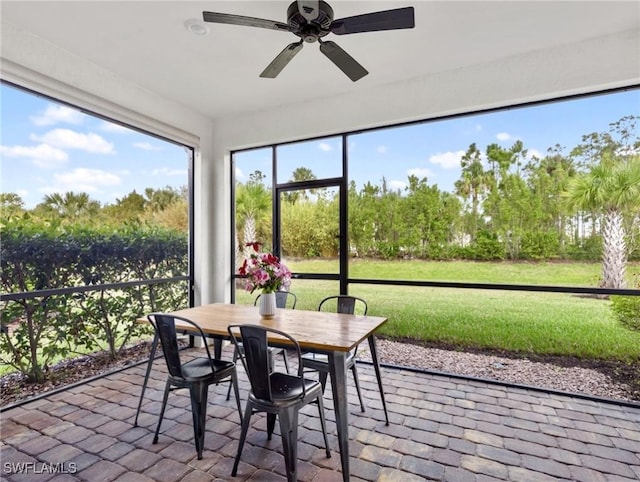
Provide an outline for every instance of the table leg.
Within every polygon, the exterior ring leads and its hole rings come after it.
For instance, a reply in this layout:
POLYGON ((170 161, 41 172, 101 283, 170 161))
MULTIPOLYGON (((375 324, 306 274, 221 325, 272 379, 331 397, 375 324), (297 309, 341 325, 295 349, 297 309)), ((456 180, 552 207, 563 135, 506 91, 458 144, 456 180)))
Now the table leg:
POLYGON ((139 412, 140 414, 141 407, 148 382, 149 377, 152 367, 153 362, 155 358, 156 351, 159 339, 156 331, 152 343, 152 344, 149 358, 140 396, 135 419, 134 424, 137 427, 139 412))
POLYGON ((215 338, 214 339, 214 358, 218 360, 222 359, 221 358, 222 350, 223 339, 218 337, 217 337, 215 338))
POLYGON ((350 477, 349 458, 348 406, 347 400, 346 377, 346 352, 333 352, 328 355, 329 369, 334 405, 335 414, 338 436, 338 441, 344 482, 349 482, 350 477))
POLYGON ((381 399, 385 416, 387 427, 389 424, 389 420, 386 403, 382 381, 379 362, 377 354, 377 350, 374 335, 370 335, 368 339, 372 360, 374 367, 377 379, 381 399))

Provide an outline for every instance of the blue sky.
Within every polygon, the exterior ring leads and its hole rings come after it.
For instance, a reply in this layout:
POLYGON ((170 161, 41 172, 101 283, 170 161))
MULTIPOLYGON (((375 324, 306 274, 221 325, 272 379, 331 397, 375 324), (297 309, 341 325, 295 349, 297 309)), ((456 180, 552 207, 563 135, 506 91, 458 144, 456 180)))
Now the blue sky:
POLYGON ((183 147, 94 117, 50 100, 4 84, 0 84, 0 188, 3 193, 14 192, 21 196, 28 209, 43 201, 45 195, 57 192, 85 192, 103 204, 112 203, 135 190, 142 195, 146 187, 161 188, 168 186, 179 188, 187 185, 188 156, 183 147))
MULTIPOLYGON (((16 192, 24 199, 27 208, 33 208, 47 194, 70 191, 85 192, 102 203, 113 203, 135 189, 142 194, 145 188, 181 187, 187 184, 187 154, 182 147, 102 120, 5 84, 0 84, 1 119, 0 144, 0 188, 2 192, 16 192)), ((516 140, 521 140, 531 155, 543 156, 549 147, 559 144, 569 150, 578 144, 584 134, 609 131, 609 124, 627 115, 640 115, 640 90, 589 97, 568 101, 432 122, 417 125, 377 130, 349 137, 350 178, 360 187, 368 181, 379 185, 384 176, 391 188, 403 189, 410 174, 428 178, 429 183, 450 191, 459 175, 460 157, 474 141, 482 151, 488 144, 497 143, 509 148, 516 140)), ((285 145, 278 149, 279 181, 286 181, 296 167, 309 167, 318 178, 340 176, 341 137, 331 138, 285 145)), ((236 174, 239 181, 246 181, 249 174, 257 168, 270 175, 270 149, 259 149, 240 154, 237 158, 236 174)))
MULTIPOLYGON (((566 101, 430 122, 409 126, 382 129, 349 136, 349 177, 360 188, 368 181, 379 185, 384 177, 391 188, 402 189, 406 186, 408 176, 412 174, 427 178, 429 184, 436 184, 443 190, 451 191, 460 174, 460 158, 473 142, 483 152, 488 144, 496 143, 508 148, 518 140, 522 141, 530 156, 544 157, 548 149, 558 144, 564 147, 566 153, 582 142, 582 136, 595 132, 608 132, 609 124, 629 115, 640 115, 640 89, 631 91, 588 97, 566 101)), ((279 183, 289 179, 294 169, 302 166, 310 168, 318 178, 340 176, 341 138, 332 138, 286 145, 277 150, 279 183)), ((238 156, 236 173, 238 180, 245 181, 250 173, 257 169, 270 174, 270 149, 245 152, 238 156)))

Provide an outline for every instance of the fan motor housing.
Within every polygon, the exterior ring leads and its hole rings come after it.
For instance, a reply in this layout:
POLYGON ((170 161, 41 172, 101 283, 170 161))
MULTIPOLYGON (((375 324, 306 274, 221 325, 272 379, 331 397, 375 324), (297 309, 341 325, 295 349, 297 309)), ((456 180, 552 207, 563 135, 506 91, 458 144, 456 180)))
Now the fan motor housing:
POLYGON ((330 33, 330 28, 334 15, 333 9, 324 1, 318 1, 318 7, 319 11, 316 19, 310 22, 300 13, 297 1, 294 1, 288 8, 287 14, 288 24, 292 29, 294 34, 300 37, 306 42, 310 43, 314 42, 330 33))

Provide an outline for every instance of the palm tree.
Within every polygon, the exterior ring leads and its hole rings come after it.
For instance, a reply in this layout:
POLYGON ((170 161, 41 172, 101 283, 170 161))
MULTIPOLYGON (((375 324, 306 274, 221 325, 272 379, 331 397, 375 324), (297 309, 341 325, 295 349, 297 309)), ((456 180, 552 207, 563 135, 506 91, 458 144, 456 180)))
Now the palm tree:
POLYGON ((271 205, 271 193, 265 186, 262 181, 265 176, 259 171, 257 171, 250 176, 249 180, 246 184, 238 183, 236 186, 236 222, 238 232, 241 228, 243 232, 242 238, 245 243, 259 241, 261 221, 267 218, 270 213, 271 205))
POLYGON ((54 212, 63 220, 73 223, 84 217, 95 216, 100 209, 100 204, 97 200, 92 200, 88 194, 83 192, 79 193, 69 192, 63 194, 57 193, 46 195, 43 199, 42 207, 50 212, 54 212))
POLYGON ((593 165, 588 172, 580 173, 570 181, 564 196, 571 208, 584 211, 592 211, 603 215, 602 235, 603 239, 602 270, 602 280, 600 286, 604 288, 625 288, 625 271, 627 262, 626 233, 624 225, 624 216, 627 212, 635 216, 640 208, 640 155, 636 155, 626 160, 620 160, 606 153, 599 164, 593 165))

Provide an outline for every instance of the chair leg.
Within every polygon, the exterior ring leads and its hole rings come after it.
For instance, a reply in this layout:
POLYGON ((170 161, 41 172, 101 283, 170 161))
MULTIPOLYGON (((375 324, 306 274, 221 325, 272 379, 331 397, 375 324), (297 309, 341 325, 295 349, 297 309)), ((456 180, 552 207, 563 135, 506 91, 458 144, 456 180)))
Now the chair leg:
MULTIPOLYGON (((238 358, 238 350, 237 345, 235 348, 234 346, 233 361, 235 363, 236 363, 238 358)), ((231 388, 231 384, 228 389, 226 400, 230 400, 231 388)))
POLYGON ((365 412, 365 408, 364 406, 361 392, 359 382, 355 361, 353 361, 353 364, 351 368, 353 374, 356 390, 358 395, 361 408, 361 412, 365 412))
POLYGON ((319 374, 319 380, 321 384, 322 389, 322 393, 324 393, 326 386, 328 376, 328 372, 324 371, 320 371, 319 374))
POLYGON ((208 391, 209 386, 204 383, 193 383, 190 387, 194 436, 198 460, 202 460, 202 454, 204 446, 207 407, 208 391))
POLYGON ((159 341, 159 337, 157 332, 155 332, 151 347, 151 349, 146 371, 138 404, 136 415, 134 421, 134 426, 137 427, 138 425, 138 419, 141 409, 145 393, 156 352, 159 341))
POLYGON ((169 392, 170 392, 171 384, 169 380, 167 380, 163 397, 163 400, 158 422, 154 437, 152 443, 155 444, 157 443, 160 429, 168 398, 169 392))
POLYGON ((324 439, 327 458, 331 457, 328 441, 326 426, 326 422, 324 412, 323 397, 321 393, 317 398, 317 400, 319 411, 320 421, 324 439))
POLYGON ((289 408, 280 410, 279 417, 283 449, 288 482, 297 482, 297 443, 298 421, 298 410, 293 408, 289 408))
POLYGON ((268 413, 267 416, 267 440, 271 440, 272 439, 272 435, 274 431, 276 418, 276 414, 272 413, 268 413))
POLYGON ((237 473, 237 470, 247 433, 253 409, 251 402, 247 401, 245 412, 242 423, 241 433, 237 452, 232 470, 231 475, 235 477, 237 473))
POLYGON ((238 372, 234 371, 231 376, 230 389, 232 385, 233 386, 234 392, 235 397, 240 420, 241 425, 243 420, 242 413, 239 390, 237 378, 237 373, 238 372))

